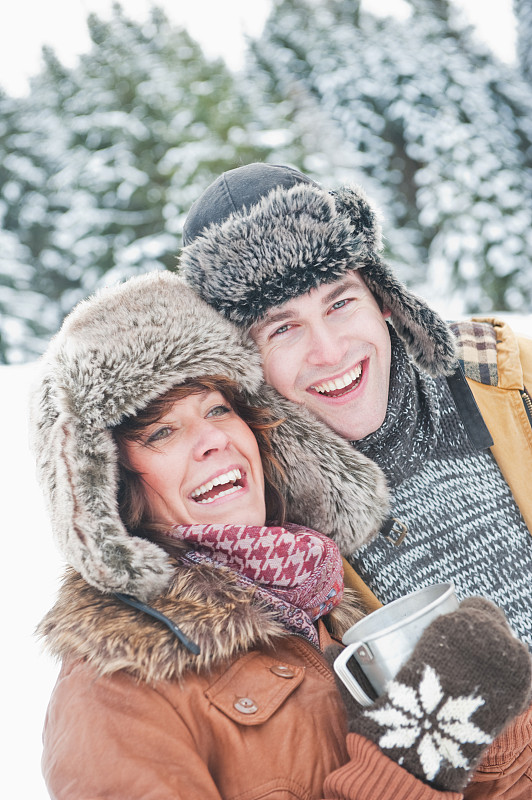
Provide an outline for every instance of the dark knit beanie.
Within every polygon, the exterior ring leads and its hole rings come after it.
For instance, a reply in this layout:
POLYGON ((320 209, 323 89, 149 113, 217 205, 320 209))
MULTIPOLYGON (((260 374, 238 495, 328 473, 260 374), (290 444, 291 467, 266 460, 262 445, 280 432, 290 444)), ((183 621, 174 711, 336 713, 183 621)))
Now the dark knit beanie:
POLYGON ((300 172, 290 167, 256 163, 230 170, 216 179, 192 206, 184 227, 184 248, 181 259, 181 273, 188 284, 208 303, 237 325, 246 328, 262 318, 268 310, 323 284, 333 283, 352 270, 360 270, 369 289, 391 313, 391 320, 411 355, 421 368, 434 375, 451 373, 456 367, 453 337, 447 325, 422 299, 416 297, 397 279, 388 265, 381 259, 382 239, 376 212, 359 187, 343 187, 330 193, 300 172))

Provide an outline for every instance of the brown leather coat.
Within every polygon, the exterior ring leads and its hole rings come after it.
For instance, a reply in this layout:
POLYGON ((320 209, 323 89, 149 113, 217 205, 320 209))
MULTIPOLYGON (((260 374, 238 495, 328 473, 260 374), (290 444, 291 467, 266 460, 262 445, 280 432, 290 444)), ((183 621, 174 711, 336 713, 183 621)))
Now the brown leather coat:
MULTIPOLYGON (((326 776, 347 761, 345 720, 342 704, 331 673, 321 654, 308 641, 292 636, 278 641, 274 647, 251 651, 235 661, 204 674, 188 676, 184 685, 175 680, 148 685, 122 671, 111 676, 101 677, 83 661, 65 663, 50 705, 46 726, 44 765, 45 777, 53 798, 155 798, 161 800, 277 797, 320 797, 326 776), (318 745, 320 738, 328 745, 318 745)), ((327 636, 322 626, 322 642, 327 636)))
MULTIPOLYGON (((462 795, 438 792, 418 781, 384 756, 376 746, 361 737, 346 732, 345 713, 330 669, 321 652, 302 637, 287 635, 264 608, 257 607, 248 593, 207 567, 179 568, 172 588, 156 605, 202 646, 199 658, 187 653, 168 630, 154 620, 93 589, 73 572, 68 576, 57 603, 39 627, 51 650, 63 658, 63 666, 48 709, 44 733, 43 771, 51 797, 60 800, 141 800, 218 800, 229 797, 240 800, 337 797, 364 800, 458 800, 462 795)), ((524 775, 522 764, 508 794, 465 795, 523 800, 528 795, 513 791, 524 775)), ((348 609, 339 612, 336 625, 346 627, 354 617, 348 609)), ((319 622, 320 648, 332 642, 324 623, 319 622)), ((520 737, 531 737, 532 717, 521 722, 520 737)), ((495 784, 489 781, 481 790, 491 790, 495 784)))

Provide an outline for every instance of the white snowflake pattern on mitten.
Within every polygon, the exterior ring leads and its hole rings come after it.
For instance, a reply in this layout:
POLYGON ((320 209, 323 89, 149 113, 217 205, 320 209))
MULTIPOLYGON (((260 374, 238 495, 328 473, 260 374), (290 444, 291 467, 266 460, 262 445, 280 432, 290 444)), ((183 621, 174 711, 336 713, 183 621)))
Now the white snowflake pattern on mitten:
POLYGON ((349 731, 361 735, 378 745, 390 760, 394 761, 411 774, 439 790, 462 792, 487 747, 495 738, 530 702, 532 663, 527 647, 515 637, 499 608, 485 598, 470 598, 461 602, 458 610, 438 617, 424 631, 409 658, 371 707, 361 707, 345 688, 349 731))
POLYGON ((384 750, 400 748, 409 749, 417 745, 416 750, 427 781, 433 780, 444 760, 454 767, 469 768, 469 763, 459 746, 468 743, 485 744, 491 741, 491 737, 470 721, 471 716, 485 701, 479 696, 446 697, 442 689, 440 680, 434 669, 426 665, 419 685, 414 688, 393 680, 387 686, 388 703, 382 707, 365 711, 363 715, 378 723, 385 730, 377 743, 384 750))

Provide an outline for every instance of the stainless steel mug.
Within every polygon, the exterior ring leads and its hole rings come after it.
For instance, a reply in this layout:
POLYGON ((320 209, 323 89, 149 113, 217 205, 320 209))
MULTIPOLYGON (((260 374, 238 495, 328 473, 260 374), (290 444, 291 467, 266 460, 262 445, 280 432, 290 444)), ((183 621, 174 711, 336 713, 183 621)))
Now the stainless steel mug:
POLYGON ((396 600, 373 612, 350 628, 344 635, 342 640, 346 647, 334 662, 334 669, 356 700, 364 706, 369 706, 374 702, 364 691, 354 677, 348 667, 348 662, 351 658, 355 659, 378 695, 383 694, 389 681, 393 679, 403 664, 407 661, 422 633, 433 620, 442 614, 450 613, 458 608, 458 604, 453 583, 439 583, 424 588, 396 600))

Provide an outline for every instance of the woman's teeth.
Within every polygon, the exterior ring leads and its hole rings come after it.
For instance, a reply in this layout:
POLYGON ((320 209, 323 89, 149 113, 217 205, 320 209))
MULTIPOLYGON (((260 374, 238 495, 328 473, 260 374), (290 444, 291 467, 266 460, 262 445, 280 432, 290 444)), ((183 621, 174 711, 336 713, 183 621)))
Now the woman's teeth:
POLYGON ((215 494, 214 496, 199 500, 195 501, 201 504, 205 504, 213 502, 214 500, 226 495, 233 493, 237 491, 242 487, 239 486, 234 486, 222 491, 215 494))
POLYGON ((240 469, 234 469, 216 477, 195 489, 190 496, 197 502, 203 504, 212 502, 221 497, 238 491, 243 486, 236 483, 242 477, 240 469), (214 489, 219 486, 219 490, 214 489), (207 495, 204 497, 200 496, 207 495))
POLYGON ((313 385, 311 388, 319 393, 326 394, 333 392, 349 387, 353 384, 360 378, 362 371, 362 367, 360 363, 354 368, 346 373, 342 376, 336 379, 313 385))

